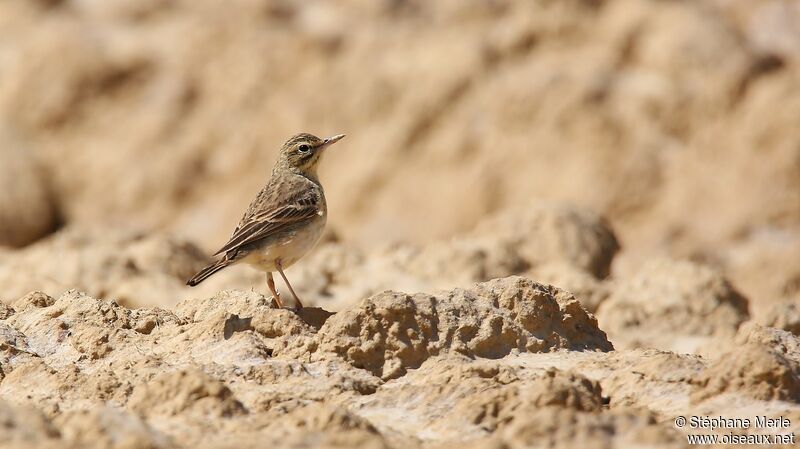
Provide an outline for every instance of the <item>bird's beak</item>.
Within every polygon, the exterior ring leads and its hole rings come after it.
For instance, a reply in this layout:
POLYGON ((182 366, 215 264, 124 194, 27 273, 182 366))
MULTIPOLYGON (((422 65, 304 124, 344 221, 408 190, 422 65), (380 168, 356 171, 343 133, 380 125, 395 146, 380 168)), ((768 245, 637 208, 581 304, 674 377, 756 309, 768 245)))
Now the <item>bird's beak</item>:
POLYGON ((341 134, 330 137, 324 139, 322 145, 319 147, 324 148, 325 148, 331 145, 345 137, 345 134, 341 134))

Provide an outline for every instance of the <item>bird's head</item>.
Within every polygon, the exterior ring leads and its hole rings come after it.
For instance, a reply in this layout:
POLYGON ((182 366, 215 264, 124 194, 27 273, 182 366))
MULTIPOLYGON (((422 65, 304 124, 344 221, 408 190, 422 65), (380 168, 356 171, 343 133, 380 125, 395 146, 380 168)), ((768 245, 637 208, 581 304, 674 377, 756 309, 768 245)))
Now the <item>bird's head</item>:
POLYGON ((279 160, 279 164, 291 169, 307 175, 316 176, 317 165, 325 151, 325 149, 345 136, 344 134, 337 135, 326 138, 320 138, 310 134, 304 133, 300 133, 290 138, 283 146, 280 152, 279 160))

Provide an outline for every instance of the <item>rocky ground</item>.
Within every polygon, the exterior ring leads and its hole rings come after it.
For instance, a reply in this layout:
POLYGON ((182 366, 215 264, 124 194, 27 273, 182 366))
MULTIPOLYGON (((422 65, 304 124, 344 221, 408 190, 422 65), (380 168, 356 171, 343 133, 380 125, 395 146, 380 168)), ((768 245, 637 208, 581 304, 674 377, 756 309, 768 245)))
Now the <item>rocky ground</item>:
POLYGON ((775 312, 775 318, 752 318, 748 301, 717 271, 693 262, 664 259, 648 262, 630 276, 606 277, 618 247, 613 231, 597 216, 560 207, 545 206, 510 215, 498 215, 457 239, 421 247, 399 246, 364 254, 335 242, 324 243, 295 273, 305 301, 315 305, 297 313, 276 308, 255 272, 233 269, 196 291, 181 283, 205 259, 194 246, 165 236, 63 231, 14 255, 3 282, 13 286, 15 273, 39 273, 19 279, 20 287, 78 285, 91 293, 71 289, 55 297, 39 292, 23 294, 0 308, 0 403, 3 445, 10 447, 448 447, 674 447, 686 447, 685 433, 672 425, 677 416, 787 417, 793 426, 780 432, 797 432, 800 421, 800 338, 795 314, 775 312), (190 298, 168 307, 125 307, 179 296, 190 298), (69 270, 47 270, 46 255, 56 252, 69 270), (249 290, 217 290, 219 285, 253 285, 249 290), (387 290, 389 285, 402 286, 408 292, 387 290), (561 288, 532 280, 545 279, 561 288), (464 287, 441 289, 447 283, 464 287))
POLYGON ((679 416, 785 417, 784 435, 800 432, 800 8, 791 0, 709 0, 421 1, 7 0, 0 3, 0 448, 368 447, 372 448, 687 447, 687 433, 711 433, 674 426, 679 416), (275 308, 260 273, 241 267, 226 269, 194 289, 183 284, 225 239, 268 172, 281 140, 298 131, 349 135, 323 162, 322 175, 330 205, 329 231, 315 251, 287 272, 308 307, 300 313, 275 308))

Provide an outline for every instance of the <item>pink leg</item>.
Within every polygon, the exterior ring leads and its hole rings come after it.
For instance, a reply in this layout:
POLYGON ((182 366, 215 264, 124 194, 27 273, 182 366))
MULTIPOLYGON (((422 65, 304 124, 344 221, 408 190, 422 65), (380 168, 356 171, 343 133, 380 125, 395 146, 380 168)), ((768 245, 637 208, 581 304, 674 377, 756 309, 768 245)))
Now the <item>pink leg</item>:
POLYGON ((267 272, 266 276, 267 278, 267 284, 279 308, 283 308, 283 305, 280 296, 275 287, 274 280, 271 272, 267 272))
POLYGON ((278 259, 275 264, 278 271, 282 277, 285 283, 293 296, 296 305, 296 309, 299 310, 303 308, 303 306, 300 300, 294 291, 292 287, 284 273, 282 267, 280 260, 278 259))

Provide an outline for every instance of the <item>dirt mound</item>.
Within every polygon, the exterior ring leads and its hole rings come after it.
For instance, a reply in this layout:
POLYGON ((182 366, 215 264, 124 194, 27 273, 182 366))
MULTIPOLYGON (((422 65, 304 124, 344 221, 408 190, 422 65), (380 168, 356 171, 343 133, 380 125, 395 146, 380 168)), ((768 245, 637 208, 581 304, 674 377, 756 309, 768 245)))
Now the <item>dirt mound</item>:
POLYGON ((721 274, 707 267, 684 261, 658 260, 646 263, 630 276, 615 283, 607 300, 600 305, 597 314, 601 327, 607 331, 615 345, 625 348, 642 347, 658 348, 683 352, 695 352, 713 336, 732 338, 741 324, 749 318, 747 300, 737 292, 721 274))
POLYGON ((366 369, 386 380, 400 376, 411 368, 417 368, 429 357, 448 352, 486 358, 499 358, 512 353, 550 351, 560 349, 610 351, 612 347, 595 321, 569 293, 518 277, 513 277, 480 284, 472 291, 457 290, 438 296, 419 294, 415 295, 387 292, 367 299, 355 308, 338 314, 327 321, 320 331, 320 349, 341 355, 356 367, 366 369))
POLYGON ((593 213, 580 209, 551 204, 508 211, 481 222, 472 234, 496 241, 497 246, 506 246, 514 249, 530 268, 543 264, 561 263, 578 268, 599 278, 608 277, 612 260, 620 247, 615 235, 605 220, 593 213))
POLYGON ((0 420, 3 430, 0 436, 0 447, 7 449, 20 449, 33 447, 42 448, 97 448, 123 449, 133 447, 148 449, 175 448, 167 437, 158 433, 134 416, 110 407, 99 406, 88 410, 68 411, 51 420, 34 408, 25 406, 13 406, 6 402, 0 401, 0 420))
POLYGON ((523 448, 539 445, 550 447, 575 447, 619 448, 634 447, 679 448, 689 447, 684 436, 676 431, 657 424, 653 417, 636 410, 627 412, 623 410, 605 414, 580 412, 572 409, 554 408, 544 408, 532 409, 524 418, 513 423, 502 434, 499 439, 508 448, 523 448))
POLYGON ((56 417, 53 421, 61 433, 62 441, 57 447, 101 449, 105 448, 122 449, 133 447, 147 449, 170 449, 178 446, 165 435, 157 431, 135 415, 112 407, 104 406, 97 406, 86 410, 79 410, 66 412, 56 417))
POLYGON ((311 403, 281 416, 270 423, 265 432, 269 434, 269 438, 282 447, 310 447, 336 448, 359 447, 382 449, 392 447, 374 426, 367 420, 341 406, 330 406, 319 403, 311 403))
POLYGON ((463 416, 472 423, 490 432, 510 425, 516 420, 531 413, 540 408, 554 406, 563 407, 583 411, 600 411, 603 401, 599 384, 582 376, 552 369, 543 373, 542 377, 523 382, 516 382, 491 389, 483 390, 460 401, 454 410, 455 414, 463 416))
POLYGON ((800 301, 784 301, 777 302, 768 308, 764 315, 762 323, 766 326, 780 329, 788 331, 797 336, 800 336, 800 301))
POLYGON ((60 435, 55 426, 36 408, 29 406, 14 406, 7 402, 0 400, 0 421, 3 431, 0 435, 0 446, 10 449, 36 447, 54 447, 60 435))
POLYGON ((326 406, 319 403, 313 403, 297 409, 277 419, 268 426, 264 433, 278 446, 290 448, 316 447, 327 448, 335 448, 362 447, 372 449, 387 449, 392 447, 373 425, 364 419, 342 407, 334 406, 326 406))
POLYGON ((787 332, 756 328, 741 349, 759 360, 732 354, 715 360, 652 350, 614 351, 594 320, 569 293, 517 276, 430 295, 386 292, 363 300, 359 305, 333 315, 312 307, 300 314, 274 308, 272 300, 253 292, 222 291, 214 297, 183 302, 172 312, 156 309, 129 310, 112 301, 100 300, 72 291, 56 299, 37 292, 15 300, 0 323, 0 382, 0 412, 11 431, 3 435, 10 444, 33 444, 56 447, 188 447, 198 445, 225 448, 237 441, 267 442, 277 447, 432 447, 457 443, 473 447, 526 447, 536 440, 564 448, 593 441, 605 448, 649 444, 679 447, 679 433, 656 422, 684 412, 686 404, 709 404, 723 393, 747 395, 761 411, 778 412, 764 400, 792 398, 796 393, 796 338, 787 332), (34 404, 41 412, 24 408, 34 404))
POLYGON ((151 418, 162 415, 167 416, 197 414, 205 416, 224 417, 245 413, 242 404, 233 397, 233 393, 222 383, 197 370, 181 370, 157 376, 148 382, 134 388, 128 402, 128 407, 143 417, 151 418))
POLYGON ((750 233, 732 245, 719 249, 711 256, 705 258, 710 262, 715 264, 726 273, 726 277, 750 300, 752 317, 763 324, 771 325, 777 318, 773 309, 786 303, 800 299, 800 259, 796 256, 800 251, 800 231, 769 228, 750 233))
POLYGON ((697 381, 697 390, 692 397, 696 402, 727 392, 737 392, 756 399, 769 400, 784 400, 800 402, 800 338, 787 332, 776 329, 754 326, 741 339, 741 344, 734 349, 719 355, 699 377, 697 381))
POLYGON ((528 276, 540 282, 550 284, 573 293, 587 311, 595 314, 601 304, 609 298, 612 282, 605 281, 598 279, 592 275, 573 266, 562 263, 542 264, 528 272, 528 276))
POLYGON ((58 224, 57 209, 45 174, 28 149, 22 148, 22 143, 12 138, 0 126, 0 246, 20 247, 28 244, 55 230, 58 224))
MULTIPOLYGON (((459 289, 434 295, 387 293, 363 300, 359 307, 330 316, 312 308, 300 314, 274 308, 272 301, 253 292, 221 292, 217 297, 180 303, 175 313, 157 309, 130 310, 112 301, 100 300, 71 290, 57 299, 34 292, 15 301, 1 322, 0 395, 35 404, 55 421, 42 418, 41 426, 13 433, 77 445, 94 434, 101 445, 114 435, 147 447, 166 447, 175 440, 190 444, 206 439, 204 432, 229 432, 262 437, 282 429, 284 447, 302 446, 317 437, 336 448, 359 442, 384 448, 393 437, 384 435, 385 424, 374 426, 371 412, 357 413, 359 398, 388 397, 378 393, 388 380, 402 378, 430 363, 444 384, 464 362, 439 364, 440 357, 463 357, 500 363, 464 372, 458 409, 481 429, 498 428, 524 412, 516 410, 545 404, 597 411, 602 403, 599 386, 581 375, 550 370, 514 380, 513 370, 500 362, 521 353, 610 351, 611 347, 594 320, 569 293, 522 278, 514 277, 483 283, 470 290, 459 289), (504 411, 491 412, 504 397, 525 396, 520 404, 506 404, 504 411), (498 391, 475 396, 475 387, 489 381, 498 391), (370 329, 385 339, 370 343, 358 329, 370 329), (97 403, 113 404, 119 411, 105 414, 97 403), (405 334, 387 320, 408 324, 405 334)), ((437 425, 451 431, 459 421, 443 420, 437 425)), ((224 445, 222 439, 211 438, 209 445, 224 445)), ((411 376, 410 383, 426 380, 411 376)))
POLYGON ((610 354, 609 359, 597 362, 593 369, 601 369, 602 374, 600 378, 604 394, 609 398, 610 407, 647 409, 656 413, 660 416, 666 417, 685 412, 684 404, 693 390, 693 382, 707 366, 707 360, 695 355, 679 354, 671 352, 652 349, 639 349, 631 351, 620 351, 610 354))
POLYGON ((183 290, 185 280, 205 264, 207 259, 197 247, 186 241, 162 235, 151 235, 128 230, 110 230, 68 228, 21 250, 0 254, 0 295, 5 298, 14 298, 35 290, 44 291, 56 296, 69 289, 79 289, 97 297, 112 298, 129 306, 142 306, 173 305, 183 290))
POLYGON ((609 273, 612 260, 619 247, 613 230, 602 218, 595 214, 564 205, 540 204, 521 211, 516 209, 503 211, 481 222, 475 229, 447 240, 423 246, 407 244, 382 247, 367 252, 339 243, 329 243, 300 263, 299 292, 314 303, 335 310, 350 308, 359 299, 387 290, 429 291, 435 289, 469 288, 476 282, 514 275, 522 275, 563 287, 577 294, 579 300, 592 311, 607 297, 607 291, 601 279, 609 273))

